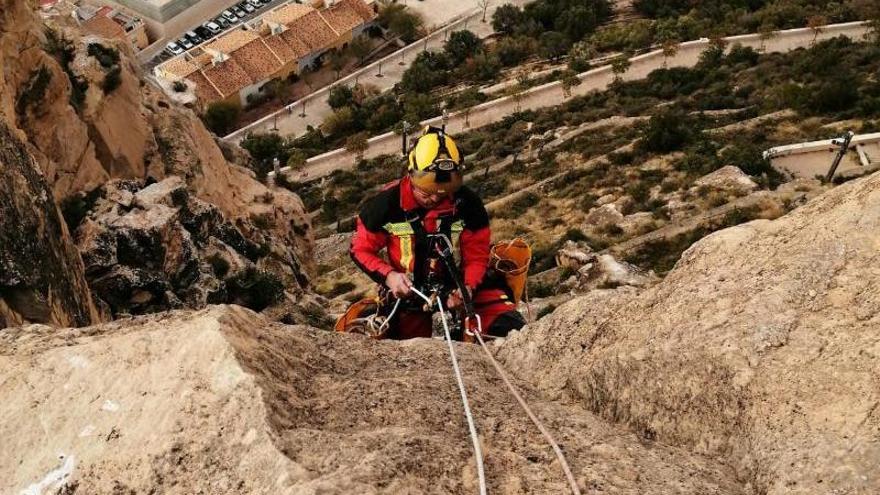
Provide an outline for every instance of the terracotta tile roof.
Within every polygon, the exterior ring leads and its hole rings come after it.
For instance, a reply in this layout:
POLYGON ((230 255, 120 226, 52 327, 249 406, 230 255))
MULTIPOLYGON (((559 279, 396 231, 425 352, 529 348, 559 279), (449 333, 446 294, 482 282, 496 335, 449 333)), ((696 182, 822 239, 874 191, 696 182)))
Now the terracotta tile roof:
POLYGON ((280 37, 284 41, 296 55, 296 58, 300 58, 310 53, 312 50, 293 29, 289 29, 280 35, 280 37))
POLYGON ((339 2, 328 8, 321 11, 321 14, 332 28, 339 33, 346 33, 363 24, 365 21, 354 7, 353 8, 350 2, 339 2))
POLYGON ((263 39, 271 51, 285 64, 301 56, 289 43, 282 38, 282 35, 272 35, 263 39))
POLYGON ((287 25, 311 12, 315 11, 315 9, 309 6, 295 3, 290 3, 269 12, 262 17, 263 20, 270 22, 287 25))
POLYGON ((125 33, 123 28, 113 20, 103 15, 97 15, 83 23, 83 27, 89 32, 101 37, 109 39, 114 39, 125 38, 125 33))
POLYGON ((222 99, 222 97, 203 74, 200 70, 188 75, 187 79, 195 85, 195 94, 199 100, 206 104, 222 99))
POLYGON ((180 78, 184 78, 197 71, 199 67, 187 60, 182 55, 171 59, 161 65, 161 69, 180 78))
POLYGON ((318 11, 313 11, 288 25, 290 31, 294 32, 296 36, 308 45, 311 51, 315 51, 326 47, 338 40, 339 34, 332 28, 318 11))
POLYGON ((189 52, 191 59, 191 63, 199 67, 203 67, 210 64, 213 60, 213 56, 209 53, 202 51, 196 54, 195 55, 193 51, 189 52))
POLYGON ((347 4, 351 9, 355 10, 365 23, 374 20, 377 16, 376 12, 367 3, 362 0, 341 0, 340 3, 347 4))
POLYGON ((201 73, 212 83, 224 98, 235 93, 254 82, 246 71, 237 63, 235 59, 231 58, 214 66, 205 67, 201 73))
POLYGON ((209 50, 215 50, 224 54, 228 54, 245 45, 259 38, 259 35, 251 31, 246 31, 242 29, 235 29, 218 37, 214 40, 204 45, 204 49, 209 50))
POLYGON ((267 79, 281 68, 283 64, 269 49, 262 39, 259 38, 232 52, 231 57, 250 77, 253 82, 259 82, 267 79))

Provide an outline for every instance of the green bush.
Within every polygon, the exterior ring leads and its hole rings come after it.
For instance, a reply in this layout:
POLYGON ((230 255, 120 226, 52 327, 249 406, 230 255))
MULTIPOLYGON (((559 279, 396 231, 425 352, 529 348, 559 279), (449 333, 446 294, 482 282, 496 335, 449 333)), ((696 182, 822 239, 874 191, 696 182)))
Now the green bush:
POLYGON ((228 302, 244 306, 255 311, 261 311, 282 298, 284 287, 279 278, 271 273, 251 267, 245 270, 233 276, 226 280, 226 286, 229 297, 228 302))
POLYGON ((220 136, 226 135, 233 130, 241 111, 241 107, 237 102, 219 101, 210 104, 205 112, 202 116, 202 119, 209 130, 220 136))
POLYGON ((652 152, 665 153, 680 150, 693 139, 695 123, 693 119, 680 110, 672 109, 664 109, 652 116, 644 130, 642 138, 638 143, 638 147, 645 151, 652 152))
POLYGON ((456 66, 461 64, 467 59, 474 56, 477 52, 482 51, 483 45, 482 40, 469 30, 462 30, 451 33, 444 45, 444 50, 452 64, 456 66))
POLYGON ((105 69, 109 69, 119 64, 120 60, 119 52, 115 48, 109 47, 105 47, 104 45, 97 43, 90 43, 87 49, 87 53, 98 60, 99 64, 105 69))
POLYGON ((42 101, 46 93, 48 86, 51 81, 51 73, 45 65, 41 65, 39 69, 32 70, 27 83, 24 89, 18 96, 16 102, 16 113, 22 115, 26 112, 28 108, 42 101))
POLYGON ((121 85, 121 68, 118 66, 113 66, 110 70, 106 72, 102 85, 102 89, 105 94, 110 94, 121 85))

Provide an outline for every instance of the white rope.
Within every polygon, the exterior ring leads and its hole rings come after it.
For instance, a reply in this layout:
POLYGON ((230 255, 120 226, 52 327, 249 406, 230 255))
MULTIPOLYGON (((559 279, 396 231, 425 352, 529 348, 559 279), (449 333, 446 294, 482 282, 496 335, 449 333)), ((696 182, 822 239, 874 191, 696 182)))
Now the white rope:
MULTIPOLYGON (((532 411, 508 377, 502 366, 497 362, 492 354, 487 347, 482 337, 482 324, 478 316, 476 320, 478 327, 475 334, 478 341, 498 373, 522 408, 537 427, 553 449, 559 461, 570 486, 571 490, 574 495, 582 495, 579 488, 564 454, 556 441, 536 415, 532 411)), ((449 239, 445 236, 441 236, 445 242, 450 251, 454 249, 449 239)), ((446 324, 444 316, 443 320, 444 328, 446 324)), ((447 329, 447 340, 449 340, 449 334, 447 329)), ((443 311, 441 306, 441 316, 443 316, 443 311)), ((420 294, 424 299, 424 295, 420 294)))
MULTIPOLYGON (((438 296, 437 302, 451 358, 452 363, 459 389, 472 441, 476 459, 479 482, 480 495, 486 495, 487 493, 485 474, 481 449, 473 417, 470 408, 460 369, 458 363, 442 304, 438 296)), ((427 302, 428 306, 432 304, 430 299, 426 295, 414 288, 410 289, 427 302)))
POLYGON ((520 405, 532 421, 538 428, 549 443, 554 451, 568 480, 571 490, 574 495, 582 495, 575 479, 568 463, 561 449, 553 437, 538 418, 532 411, 510 380, 501 365, 497 362, 492 354, 487 347, 482 337, 482 327, 481 322, 478 317, 477 322, 478 326, 477 330, 474 334, 496 370, 520 405))
POLYGON ((378 333, 382 334, 380 333, 389 325, 399 306, 401 301, 402 300, 398 298, 396 301, 394 306, 392 310, 379 327, 378 333))

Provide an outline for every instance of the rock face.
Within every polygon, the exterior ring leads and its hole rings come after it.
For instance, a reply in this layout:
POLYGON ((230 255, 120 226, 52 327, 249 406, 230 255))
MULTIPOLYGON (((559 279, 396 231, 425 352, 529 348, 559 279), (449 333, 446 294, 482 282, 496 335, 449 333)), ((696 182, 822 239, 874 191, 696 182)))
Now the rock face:
POLYGON ((557 292, 573 291, 582 292, 600 288, 609 288, 623 286, 645 287, 657 283, 660 279, 652 272, 647 272, 629 263, 617 261, 612 255, 593 253, 587 244, 567 241, 557 253, 556 258, 557 266, 573 274, 567 279, 563 281, 557 292))
MULTIPOLYGON (((159 91, 141 81, 127 46, 92 36, 83 37, 69 18, 57 17, 43 23, 34 13, 29 2, 0 0, 0 59, 4 64, 0 76, 0 119, 22 140, 33 158, 73 232, 106 182, 112 179, 153 182, 169 177, 182 177, 189 195, 202 201, 208 216, 221 215, 247 240, 242 243, 268 249, 270 256, 260 255, 259 267, 280 276, 284 287, 295 293, 306 286, 315 269, 312 254, 313 235, 300 198, 284 189, 270 189, 256 180, 251 171, 227 160, 208 131, 191 111, 171 105, 159 91), (107 85, 110 74, 119 76, 115 84, 107 85)), ((147 280, 134 264, 122 264, 113 282, 98 290, 105 293, 118 288, 117 281, 128 280, 125 284, 150 286, 150 290, 128 295, 147 307, 156 299, 155 293, 166 286, 159 280, 147 280)), ((178 242, 170 250, 184 249, 186 242, 172 235, 161 240, 178 242)), ((160 207, 152 207, 149 221, 162 223, 160 207)), ((91 322, 79 318, 60 322, 73 325, 91 322)), ((170 297, 166 306, 149 306, 156 309, 177 305, 170 297)), ((189 295, 190 299, 207 299, 203 295, 189 295)), ((77 299, 85 302, 88 294, 80 294, 77 299)), ((27 321, 48 321, 41 317, 27 321)))
POLYGON ((754 494, 880 493, 880 416, 877 396, 880 343, 880 174, 833 189, 776 221, 759 220, 712 234, 690 247, 662 283, 645 290, 596 291, 567 303, 532 327, 509 338, 502 351, 505 362, 524 376, 533 377, 546 394, 577 398, 587 409, 659 440, 711 455, 723 456, 754 494))
POLYGON ((758 188, 758 185, 746 174, 736 166, 729 165, 721 168, 696 180, 694 183, 695 187, 707 187, 718 190, 732 193, 742 195, 748 194, 758 188))
MULTIPOLYGON (((318 494, 476 493, 476 473, 466 426, 444 343, 427 338, 398 344, 275 324, 240 307, 217 306, 196 313, 172 312, 61 332, 38 325, 0 332, 0 436, 5 444, 0 459, 0 493, 165 493, 318 494)), ((744 494, 727 467, 706 458, 639 437, 572 406, 544 401, 526 386, 524 394, 561 442, 582 491, 628 494, 744 494)), ((490 493, 560 494, 568 489, 553 453, 500 384, 478 348, 457 346, 483 445, 490 493)))
MULTIPOLYGON (((140 314, 172 308, 198 309, 210 304, 235 302, 260 311, 281 296, 282 280, 288 280, 287 287, 305 282, 297 279, 302 273, 295 251, 265 235, 257 243, 246 238, 238 227, 227 220, 217 207, 193 197, 181 179, 173 177, 147 186, 138 181, 111 181, 97 191, 94 205, 76 232, 77 245, 81 251, 89 284, 98 297, 109 305, 112 314, 140 314)), ((245 230, 257 230, 253 225, 238 223, 245 230)))
POLYGON ((25 321, 38 322, 62 326, 79 326, 101 321, 93 304, 83 272, 83 265, 44 179, 28 150, 18 136, 0 118, 0 328, 20 324, 25 321))

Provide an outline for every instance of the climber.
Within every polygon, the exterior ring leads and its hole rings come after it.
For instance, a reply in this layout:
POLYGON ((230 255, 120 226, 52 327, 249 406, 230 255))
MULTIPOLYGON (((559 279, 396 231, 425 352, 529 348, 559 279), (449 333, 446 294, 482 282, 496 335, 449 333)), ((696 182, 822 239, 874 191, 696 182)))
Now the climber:
POLYGON ((359 268, 383 287, 385 292, 403 301, 390 323, 387 337, 395 339, 430 337, 432 333, 431 312, 425 310, 423 301, 410 297, 414 286, 424 291, 426 284, 440 280, 444 286, 445 306, 456 311, 462 311, 465 297, 446 273, 435 252, 430 252, 436 238, 433 234, 441 233, 454 242, 457 236, 461 256, 460 279, 482 323, 483 333, 495 336, 505 336, 509 331, 520 328, 525 324, 502 277, 486 276, 490 255, 490 233, 488 213, 478 195, 462 183, 462 160, 454 140, 440 128, 427 127, 409 154, 407 175, 392 183, 363 206, 356 220, 356 230, 350 246, 350 255, 359 268), (383 248, 387 248, 388 262, 378 255, 383 248))

